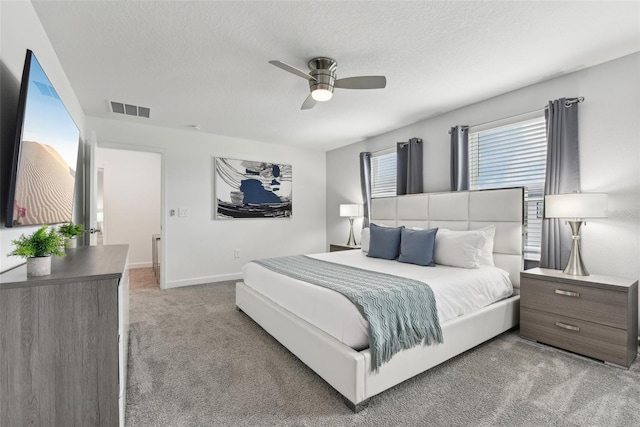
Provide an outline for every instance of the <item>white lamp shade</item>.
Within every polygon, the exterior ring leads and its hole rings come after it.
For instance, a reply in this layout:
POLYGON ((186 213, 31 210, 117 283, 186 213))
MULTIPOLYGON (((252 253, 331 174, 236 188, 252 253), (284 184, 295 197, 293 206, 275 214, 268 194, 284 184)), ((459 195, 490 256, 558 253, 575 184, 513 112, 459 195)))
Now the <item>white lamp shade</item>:
POLYGON ((568 194, 549 195, 545 196, 545 218, 603 218, 608 217, 608 196, 604 193, 572 193, 568 194))
POLYGON ((358 217, 362 216, 362 205, 358 204, 341 204, 340 207, 340 216, 343 217, 358 217))
POLYGON ((311 95, 313 99, 319 102, 322 102, 327 101, 331 99, 333 94, 330 90, 324 89, 316 89, 312 91, 311 95))

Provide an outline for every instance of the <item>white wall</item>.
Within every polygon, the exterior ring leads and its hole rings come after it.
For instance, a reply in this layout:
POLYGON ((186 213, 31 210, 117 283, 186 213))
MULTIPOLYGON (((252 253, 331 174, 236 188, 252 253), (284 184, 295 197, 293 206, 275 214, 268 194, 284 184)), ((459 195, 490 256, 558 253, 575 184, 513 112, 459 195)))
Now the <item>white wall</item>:
POLYGON ((2 2, 0 4, 0 82, 2 87, 0 102, 0 224, 0 271, 4 271, 24 262, 21 258, 7 258, 6 254, 12 251, 13 246, 10 242, 21 234, 33 232, 38 227, 27 227, 5 228, 6 204, 9 174, 14 143, 17 107, 20 84, 26 52, 30 48, 35 54, 57 92, 83 134, 85 118, 77 98, 68 80, 52 46, 30 2, 2 2))
MULTIPOLYGON (((90 135, 85 130, 96 130, 99 144, 146 146, 166 153, 166 168, 165 183, 166 193, 165 208, 189 207, 191 214, 188 218, 166 217, 166 286, 177 286, 219 280, 239 278, 242 265, 252 258, 324 251, 326 244, 326 228, 325 153, 184 131, 165 129, 106 120, 88 120, 86 127, 84 114, 41 24, 30 2, 0 2, 0 75, 2 86, 0 108, 1 127, 0 210, 5 211, 7 182, 14 137, 18 95, 26 48, 33 50, 81 131, 81 135, 90 135), (214 156, 283 162, 293 164, 293 218, 289 220, 250 220, 218 221, 212 219, 212 169, 214 156), (241 258, 233 258, 234 248, 241 248, 241 258)), ((12 250, 11 240, 23 233, 31 233, 34 227, 6 229, 0 225, 0 270, 4 271, 24 261, 20 259, 7 258, 6 254, 12 250)))
POLYGON ((640 52, 613 61, 527 87, 475 104, 327 153, 327 242, 342 242, 348 232, 348 223, 338 216, 338 204, 346 202, 360 202, 358 153, 362 151, 374 151, 394 146, 396 142, 405 141, 412 137, 422 138, 424 142, 424 192, 448 191, 450 154, 448 129, 455 124, 474 125, 542 108, 549 100, 564 97, 585 96, 585 102, 579 105, 579 119, 581 178, 582 192, 605 192, 609 194, 610 218, 588 221, 582 232, 582 254, 588 270, 592 273, 622 276, 636 279, 640 276, 640 107, 640 52))
POLYGON ((104 223, 102 229, 104 233, 103 244, 129 244, 129 268, 152 267, 151 235, 160 233, 161 207, 161 155, 157 153, 96 148, 96 167, 104 169, 103 180, 104 223))
POLYGON ((324 152, 300 149, 281 145, 269 144, 183 130, 163 128, 140 124, 87 117, 87 129, 94 130, 100 147, 119 148, 136 145, 142 149, 160 151, 165 154, 164 177, 165 198, 163 205, 165 219, 163 244, 165 259, 165 286, 170 287, 241 278, 241 267, 250 260, 259 258, 324 251, 326 247, 326 165, 324 152), (293 168, 293 217, 289 219, 275 219, 213 220, 213 164, 214 156, 291 164, 293 168), (182 207, 189 208, 189 217, 169 216, 168 211, 182 207), (236 247, 242 252, 240 258, 233 258, 236 247))

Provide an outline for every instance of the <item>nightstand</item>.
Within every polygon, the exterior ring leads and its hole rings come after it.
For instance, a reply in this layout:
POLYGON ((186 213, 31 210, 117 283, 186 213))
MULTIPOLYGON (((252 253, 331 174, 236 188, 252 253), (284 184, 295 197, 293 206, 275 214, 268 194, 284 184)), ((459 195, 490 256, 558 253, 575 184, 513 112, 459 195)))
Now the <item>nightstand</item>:
POLYGON ((608 363, 628 368, 636 356, 638 349, 638 281, 602 275, 578 276, 566 275, 559 270, 535 268, 521 272, 520 305, 520 332, 522 337, 533 340, 604 361, 608 363))
POLYGON ((359 249, 362 247, 359 245, 354 245, 334 244, 330 244, 330 252, 335 252, 339 251, 352 250, 359 249))

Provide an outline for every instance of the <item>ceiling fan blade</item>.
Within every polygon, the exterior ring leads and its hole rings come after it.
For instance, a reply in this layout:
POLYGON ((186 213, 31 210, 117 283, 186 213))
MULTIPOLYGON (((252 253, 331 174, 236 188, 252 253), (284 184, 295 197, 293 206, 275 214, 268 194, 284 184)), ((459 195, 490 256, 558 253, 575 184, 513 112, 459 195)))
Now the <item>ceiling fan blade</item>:
POLYGON ((361 76, 357 77, 344 78, 335 80, 334 88, 355 89, 376 89, 385 88, 386 84, 386 77, 382 76, 361 76))
POLYGON ((316 104, 317 102, 310 94, 305 100, 302 105, 301 108, 301 110, 305 110, 313 108, 316 104))
POLYGON ((269 63, 293 74, 304 78, 308 80, 312 80, 315 81, 316 79, 312 76, 305 72, 297 68, 277 60, 271 60, 273 61, 269 61, 269 63))

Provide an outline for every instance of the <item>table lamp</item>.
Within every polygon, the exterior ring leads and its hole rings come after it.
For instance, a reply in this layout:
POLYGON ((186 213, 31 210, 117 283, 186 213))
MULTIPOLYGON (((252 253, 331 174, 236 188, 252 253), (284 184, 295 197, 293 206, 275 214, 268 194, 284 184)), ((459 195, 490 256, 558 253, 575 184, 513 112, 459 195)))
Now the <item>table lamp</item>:
POLYGON ((350 233, 349 238, 347 244, 349 246, 354 246, 357 244, 354 236, 353 225, 354 217, 358 217, 362 216, 362 205, 358 204, 340 204, 340 217, 349 217, 350 227, 350 233))
POLYGON ((569 275, 584 276, 588 276, 589 274, 581 259, 579 242, 580 238, 580 229, 584 219, 591 218, 604 218, 608 216, 607 194, 601 193, 573 193, 565 194, 549 195, 545 196, 545 218, 565 218, 571 227, 572 239, 571 254, 567 265, 563 272, 569 275))

